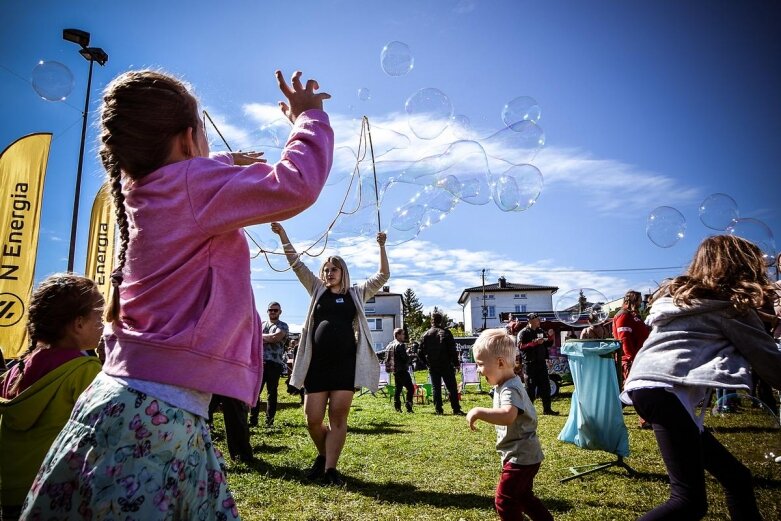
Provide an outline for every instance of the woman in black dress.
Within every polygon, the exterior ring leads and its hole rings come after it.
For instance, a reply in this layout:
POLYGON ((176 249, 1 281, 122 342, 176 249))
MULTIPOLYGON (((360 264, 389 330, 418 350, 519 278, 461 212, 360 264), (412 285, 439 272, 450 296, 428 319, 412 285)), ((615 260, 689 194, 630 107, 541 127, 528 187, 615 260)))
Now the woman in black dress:
POLYGON ((379 382, 379 363, 371 344, 371 333, 365 316, 364 302, 374 296, 389 279, 390 273, 385 247, 386 235, 381 232, 376 235, 380 249, 379 271, 362 284, 352 286, 345 261, 337 256, 328 257, 321 267, 319 277, 313 274, 300 259, 290 242, 284 229, 279 223, 272 223, 271 228, 280 238, 285 253, 295 274, 312 298, 301 335, 298 352, 291 375, 291 385, 304 388, 306 392, 304 408, 309 433, 319 453, 307 475, 311 479, 323 478, 327 484, 344 485, 343 480, 336 468, 346 438, 348 413, 352 402, 354 390, 364 387, 376 392, 379 382), (328 413, 328 424, 324 424, 326 409, 328 413))

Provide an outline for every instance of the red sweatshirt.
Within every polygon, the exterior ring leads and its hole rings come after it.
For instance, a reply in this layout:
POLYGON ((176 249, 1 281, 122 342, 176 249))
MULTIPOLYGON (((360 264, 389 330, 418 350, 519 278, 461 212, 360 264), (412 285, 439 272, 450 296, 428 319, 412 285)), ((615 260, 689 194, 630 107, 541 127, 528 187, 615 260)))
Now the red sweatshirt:
POLYGON ((640 317, 633 313, 625 310, 620 310, 615 316, 613 322, 613 336, 621 342, 623 354, 622 361, 627 362, 633 361, 649 334, 649 330, 640 317))

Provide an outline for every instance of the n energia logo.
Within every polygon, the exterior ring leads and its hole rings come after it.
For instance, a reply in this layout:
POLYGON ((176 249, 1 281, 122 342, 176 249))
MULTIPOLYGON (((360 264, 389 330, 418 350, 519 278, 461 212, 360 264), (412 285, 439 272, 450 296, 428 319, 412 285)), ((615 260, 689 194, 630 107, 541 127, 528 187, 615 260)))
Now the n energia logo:
POLYGON ((12 293, 0 293, 0 327, 9 327, 14 325, 20 321, 24 315, 25 310, 23 301, 16 295, 12 293))

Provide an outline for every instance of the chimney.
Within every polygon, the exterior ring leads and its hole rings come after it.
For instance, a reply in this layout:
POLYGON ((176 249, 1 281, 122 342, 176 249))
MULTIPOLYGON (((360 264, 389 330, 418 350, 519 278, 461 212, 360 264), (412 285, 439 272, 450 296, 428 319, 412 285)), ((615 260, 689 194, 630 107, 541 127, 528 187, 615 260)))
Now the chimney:
POLYGON ((390 291, 389 286, 383 286, 383 287, 382 291, 386 293, 389 293, 390 291))
POLYGON ((498 280, 499 286, 499 288, 505 288, 507 287, 506 280, 504 276, 500 276, 498 280))

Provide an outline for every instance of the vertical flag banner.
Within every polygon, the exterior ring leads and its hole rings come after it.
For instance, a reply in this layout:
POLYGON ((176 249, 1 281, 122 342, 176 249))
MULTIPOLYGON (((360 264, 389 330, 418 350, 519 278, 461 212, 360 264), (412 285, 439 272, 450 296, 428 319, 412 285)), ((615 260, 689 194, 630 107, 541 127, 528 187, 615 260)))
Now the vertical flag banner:
POLYGON ((51 141, 52 133, 37 133, 20 138, 5 149, 0 156, 0 254, 0 348, 5 357, 18 357, 26 348, 26 330, 27 308, 33 285, 39 233, 41 206, 45 175, 51 141))
POLYGON ((113 207, 113 200, 109 184, 105 182, 96 195, 92 208, 88 241, 85 276, 95 281, 101 294, 108 303, 111 285, 110 276, 113 269, 114 259, 116 217, 113 207))

